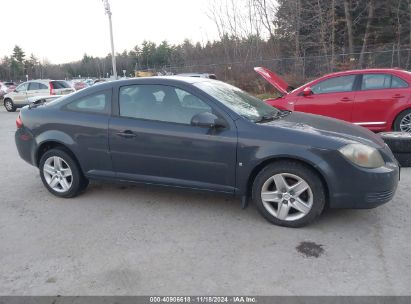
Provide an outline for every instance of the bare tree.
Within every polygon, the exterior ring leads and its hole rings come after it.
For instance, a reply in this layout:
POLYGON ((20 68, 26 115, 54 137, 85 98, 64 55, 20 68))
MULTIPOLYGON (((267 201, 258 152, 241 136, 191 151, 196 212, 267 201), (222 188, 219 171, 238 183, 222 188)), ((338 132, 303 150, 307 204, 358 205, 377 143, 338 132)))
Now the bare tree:
POLYGON ((262 26, 265 28, 270 38, 273 39, 275 36, 275 28, 274 24, 276 9, 276 4, 277 3, 272 0, 252 0, 252 4, 255 8, 258 13, 259 13, 262 26))
POLYGON ((344 0, 344 9, 346 25, 348 37, 348 47, 350 55, 350 59, 353 59, 352 55, 354 52, 354 42, 353 29, 353 25, 351 9, 351 1, 349 0, 344 0))
POLYGON ((367 46, 370 34, 372 21, 373 21, 374 12, 375 8, 375 4, 374 0, 369 0, 368 5, 368 13, 366 26, 364 35, 363 42, 358 65, 362 68, 364 64, 364 59, 365 53, 367 49, 367 46))

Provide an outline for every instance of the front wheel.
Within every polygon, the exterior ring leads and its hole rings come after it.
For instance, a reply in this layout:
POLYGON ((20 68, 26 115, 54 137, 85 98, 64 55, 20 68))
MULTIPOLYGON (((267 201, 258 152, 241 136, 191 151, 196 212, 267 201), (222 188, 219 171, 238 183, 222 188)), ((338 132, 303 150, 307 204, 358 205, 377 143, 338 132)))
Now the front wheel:
POLYGON ((65 151, 61 149, 51 149, 42 156, 39 164, 41 178, 43 183, 49 192, 59 197, 70 198, 77 195, 87 187, 88 183, 75 160, 65 151))
POLYGON ((16 108, 12 100, 10 99, 5 99, 4 102, 4 106, 8 112, 15 112, 16 110, 16 108))
POLYGON ((316 172, 303 164, 292 161, 279 161, 265 167, 257 176, 253 185, 253 200, 261 214, 269 221, 274 224, 281 226, 296 228, 304 226, 311 222, 320 215, 325 205, 325 193, 324 186, 320 178, 316 172))

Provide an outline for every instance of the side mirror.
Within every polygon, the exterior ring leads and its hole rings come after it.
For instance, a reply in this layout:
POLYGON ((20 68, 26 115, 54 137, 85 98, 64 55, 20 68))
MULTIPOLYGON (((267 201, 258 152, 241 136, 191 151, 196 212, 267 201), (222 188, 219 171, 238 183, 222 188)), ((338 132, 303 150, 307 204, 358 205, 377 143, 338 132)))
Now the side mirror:
POLYGON ((304 88, 303 92, 303 96, 309 96, 313 95, 313 91, 312 91, 311 87, 307 87, 305 88, 304 88))
POLYGON ((204 127, 205 128, 222 128, 226 127, 225 122, 221 119, 219 118, 215 115, 209 112, 204 112, 197 114, 192 118, 191 123, 192 126, 204 127))

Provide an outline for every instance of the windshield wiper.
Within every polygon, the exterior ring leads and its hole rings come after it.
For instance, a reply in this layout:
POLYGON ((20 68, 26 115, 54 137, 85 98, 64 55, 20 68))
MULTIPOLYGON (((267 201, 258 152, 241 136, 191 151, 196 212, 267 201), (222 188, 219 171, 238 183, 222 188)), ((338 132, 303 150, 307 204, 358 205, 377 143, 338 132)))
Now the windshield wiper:
POLYGON ((47 101, 44 97, 43 99, 39 99, 34 102, 30 103, 29 106, 30 109, 35 108, 41 105, 44 105, 47 101))
POLYGON ((278 110, 262 116, 258 119, 254 121, 257 123, 260 123, 272 121, 286 116, 289 115, 290 111, 286 111, 278 110))

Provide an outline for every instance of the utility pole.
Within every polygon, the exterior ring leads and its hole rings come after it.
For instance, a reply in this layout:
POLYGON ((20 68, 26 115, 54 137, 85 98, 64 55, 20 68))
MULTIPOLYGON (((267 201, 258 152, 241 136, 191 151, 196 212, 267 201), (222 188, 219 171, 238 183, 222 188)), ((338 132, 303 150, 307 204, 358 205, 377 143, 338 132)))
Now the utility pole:
POLYGON ((112 22, 111 18, 112 14, 108 0, 102 0, 104 5, 105 11, 105 12, 108 16, 109 21, 109 25, 111 44, 112 62, 113 75, 115 79, 117 79, 116 60, 114 48, 113 32, 112 27, 112 22))

